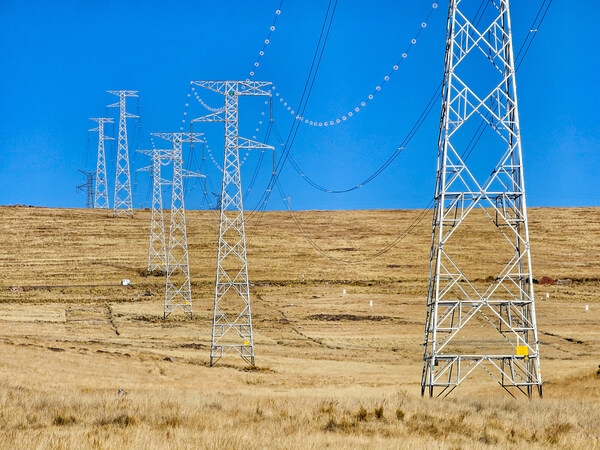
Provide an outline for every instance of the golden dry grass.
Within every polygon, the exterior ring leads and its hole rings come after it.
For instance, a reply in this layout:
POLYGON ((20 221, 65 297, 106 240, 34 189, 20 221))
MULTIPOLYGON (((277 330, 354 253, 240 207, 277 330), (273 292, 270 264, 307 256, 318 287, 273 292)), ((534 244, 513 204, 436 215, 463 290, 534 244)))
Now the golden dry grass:
MULTIPOLYGON (((592 448, 600 445, 600 377, 595 376, 600 360, 600 208, 531 209, 530 216, 535 277, 571 278, 572 284, 536 287, 544 385, 544 399, 509 398, 483 371, 444 399, 421 399, 419 392, 430 231, 429 216, 391 252, 362 264, 338 264, 318 255, 298 233, 286 212, 266 213, 249 239, 249 263, 252 288, 257 370, 249 370, 236 357, 223 358, 215 368, 207 367, 217 223, 212 212, 188 212, 188 223, 195 317, 191 321, 179 314, 162 321, 163 278, 141 276, 146 256, 149 212, 139 212, 134 219, 110 219, 102 211, 1 207, 0 212, 0 266, 2 270, 0 297, 0 447, 30 448, 225 448, 323 448, 367 448, 550 447, 592 448), (131 288, 117 285, 122 278, 131 278, 131 288)), ((420 213, 416 211, 299 212, 298 219, 319 245, 338 258, 358 259, 386 245, 420 213)), ((466 234, 461 243, 470 254, 483 254, 491 235, 466 234)), ((472 277, 489 276, 476 258, 464 264, 472 277)), ((256 220, 247 226, 253 232, 256 220)))

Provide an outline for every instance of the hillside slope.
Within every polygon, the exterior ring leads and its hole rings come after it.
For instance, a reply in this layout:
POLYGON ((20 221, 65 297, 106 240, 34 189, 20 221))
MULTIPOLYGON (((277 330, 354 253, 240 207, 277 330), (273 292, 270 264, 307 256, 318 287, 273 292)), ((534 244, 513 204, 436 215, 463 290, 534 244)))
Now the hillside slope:
MULTIPOLYGON (((564 446, 588 449, 600 445, 600 377, 596 377, 600 353, 600 208, 532 208, 530 212, 534 277, 558 279, 564 284, 536 284, 544 386, 544 399, 511 398, 482 370, 445 399, 421 399, 419 393, 431 229, 430 212, 390 251, 361 263, 345 264, 320 255, 304 238, 287 212, 271 212, 255 217, 247 225, 257 367, 251 370, 233 356, 222 359, 216 367, 208 368, 218 218, 211 212, 188 211, 188 229, 195 319, 191 320, 178 313, 162 321, 164 278, 144 276, 148 239, 149 211, 136 211, 135 219, 112 219, 103 211, 0 207, 0 356, 0 447, 96 448, 100 447, 237 448, 408 447, 564 446), (118 285, 123 277, 133 281, 129 288, 118 285)), ((420 216, 421 211, 309 211, 295 214, 308 236, 330 257, 360 261, 390 244, 420 216)), ((458 240, 469 276, 484 283, 504 249, 492 239, 495 231, 483 217, 474 217, 458 240)), ((488 344, 474 327, 462 345, 484 349, 488 344)))

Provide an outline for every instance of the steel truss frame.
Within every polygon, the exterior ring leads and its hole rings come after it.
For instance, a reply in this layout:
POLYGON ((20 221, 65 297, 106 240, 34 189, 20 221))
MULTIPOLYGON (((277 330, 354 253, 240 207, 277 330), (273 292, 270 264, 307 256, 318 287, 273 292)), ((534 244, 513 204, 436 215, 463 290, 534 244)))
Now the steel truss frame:
POLYGON ((478 28, 464 15, 463 3, 474 3, 469 0, 450 0, 448 17, 443 100, 438 148, 438 158, 426 322, 421 393, 447 395, 477 368, 481 367, 507 391, 518 390, 530 397, 535 390, 542 396, 542 383, 534 296, 519 120, 509 5, 509 0, 489 0, 494 9, 494 20, 478 28), (465 251, 453 237, 465 219, 476 208, 480 208, 496 227, 499 240, 508 244, 512 256, 509 261, 500 261, 498 256, 491 255, 504 266, 487 288, 483 289, 463 273, 453 255, 465 251), (505 150, 489 177, 483 183, 477 180, 467 165, 457 133, 465 124, 481 117, 498 138, 498 142, 505 150), (474 317, 481 317, 492 324, 509 345, 512 352, 505 354, 455 354, 449 346, 474 317), (462 75, 470 65, 464 60, 471 54, 477 54, 490 63, 497 77, 493 89, 481 96, 465 81, 468 75, 462 75))
POLYGON ((179 308, 186 314, 193 318, 193 310, 189 266, 188 245, 185 212, 183 176, 201 176, 197 174, 191 174, 183 169, 182 148, 183 142, 201 141, 202 133, 152 133, 152 135, 172 142, 173 148, 169 156, 173 164, 173 172, 170 219, 168 251, 166 261, 166 286, 165 291, 164 314, 165 319, 175 310, 179 308), (177 277, 179 272, 183 277, 177 277))
POLYGON ((137 152, 147 155, 151 157, 152 165, 138 169, 140 171, 145 171, 150 172, 152 178, 153 186, 150 233, 148 256, 148 264, 147 268, 148 272, 159 271, 166 272, 167 261, 165 237, 163 205, 162 196, 162 186, 171 184, 170 181, 161 178, 161 165, 167 165, 172 159, 173 149, 153 149, 149 150, 137 150, 137 152))
POLYGON ((125 214, 133 218, 133 213, 130 170, 126 121, 127 118, 137 118, 139 116, 126 112, 126 97, 138 97, 137 91, 127 90, 120 90, 116 91, 106 91, 119 97, 119 101, 107 107, 119 107, 119 124, 115 182, 113 217, 125 214))
POLYGON ((210 356, 211 367, 222 357, 230 351, 236 352, 248 363, 254 366, 255 360, 247 261, 244 216, 240 170, 239 149, 273 149, 274 147, 239 136, 238 129, 238 97, 243 96, 271 96, 267 89, 271 82, 247 81, 192 81, 193 84, 223 95, 225 99, 224 110, 192 120, 192 122, 223 122, 225 126, 225 138, 219 236, 210 356), (225 311, 240 299, 242 305, 241 310, 225 311))
POLYGON ((98 131, 98 148, 97 157, 96 180, 94 200, 94 209, 109 209, 108 185, 107 180, 105 149, 104 140, 115 140, 111 137, 105 136, 104 131, 104 123, 113 123, 113 118, 91 118, 89 119, 98 123, 98 127, 88 130, 90 131, 98 131))
POLYGON ((96 172, 90 172, 80 169, 78 169, 82 174, 86 176, 86 181, 84 184, 76 186, 77 192, 85 192, 86 196, 86 208, 94 208, 94 184, 96 172))

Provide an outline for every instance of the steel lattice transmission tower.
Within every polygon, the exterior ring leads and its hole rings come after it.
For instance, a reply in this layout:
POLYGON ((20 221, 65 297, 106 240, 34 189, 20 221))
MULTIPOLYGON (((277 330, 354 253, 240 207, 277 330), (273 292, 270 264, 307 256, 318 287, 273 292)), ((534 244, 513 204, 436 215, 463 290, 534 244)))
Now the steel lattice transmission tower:
POLYGON ((78 169, 82 174, 86 176, 86 183, 77 186, 77 192, 85 192, 86 196, 86 208, 94 208, 94 183, 96 172, 90 172, 80 169, 78 169))
POLYGON ((220 228, 216 276, 210 360, 211 366, 230 350, 237 351, 244 360, 254 365, 254 348, 245 236, 239 153, 239 149, 273 149, 273 147, 241 137, 238 133, 238 96, 271 96, 265 89, 272 83, 255 81, 197 81, 192 83, 225 96, 225 109, 194 120, 191 122, 225 122, 225 141, 222 189, 220 209, 220 228))
POLYGON ((442 112, 441 116, 425 338, 422 393, 447 395, 477 368, 482 368, 509 392, 517 389, 530 396, 536 389, 541 397, 542 390, 528 226, 510 16, 508 0, 489 0, 489 13, 476 20, 468 20, 468 8, 480 3, 473 0, 449 0, 442 112), (469 143, 476 125, 485 126, 484 152, 473 154, 477 160, 468 167, 466 162, 472 150, 469 143))
POLYGON ((202 133, 152 133, 152 135, 171 141, 174 146, 170 155, 173 165, 173 171, 171 203, 169 237, 166 268, 166 283, 164 313, 165 318, 178 307, 192 318, 193 313, 190 278, 184 195, 183 176, 190 176, 189 172, 183 169, 182 148, 183 142, 199 142, 202 137, 202 133))
POLYGON ((129 159, 127 133, 126 118, 137 118, 139 116, 126 112, 126 97, 138 97, 137 91, 125 90, 120 90, 116 91, 106 91, 119 97, 119 101, 107 107, 119 107, 119 124, 115 184, 113 218, 123 213, 133 217, 130 168, 129 159))
POLYGON ((162 195, 162 186, 172 184, 168 181, 161 178, 161 166, 172 160, 173 149, 153 149, 149 150, 136 150, 139 152, 152 157, 152 165, 137 170, 150 172, 153 184, 152 206, 148 258, 148 264, 147 268, 148 272, 159 271, 166 271, 167 260, 166 251, 163 208, 162 195))
POLYGON ((98 131, 98 150, 97 157, 96 180, 94 202, 94 208, 99 209, 108 209, 109 207, 108 186, 107 181, 106 162, 104 141, 108 139, 114 139, 104 135, 104 123, 113 123, 113 118, 89 118, 98 123, 97 127, 89 130, 90 131, 98 131))

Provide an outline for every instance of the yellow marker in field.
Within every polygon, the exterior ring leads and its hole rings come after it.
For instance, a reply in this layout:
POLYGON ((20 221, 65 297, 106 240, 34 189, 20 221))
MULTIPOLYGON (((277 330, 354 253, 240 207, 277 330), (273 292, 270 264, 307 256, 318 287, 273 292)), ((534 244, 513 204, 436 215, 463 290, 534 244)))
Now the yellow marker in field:
POLYGON ((189 301, 186 301, 186 305, 189 305, 190 304, 189 301))
POLYGON ((526 346, 517 346, 516 350, 516 354, 519 356, 528 356, 528 347, 526 346))
POLYGON ((251 344, 247 341, 244 341, 244 345, 248 346, 251 344))

